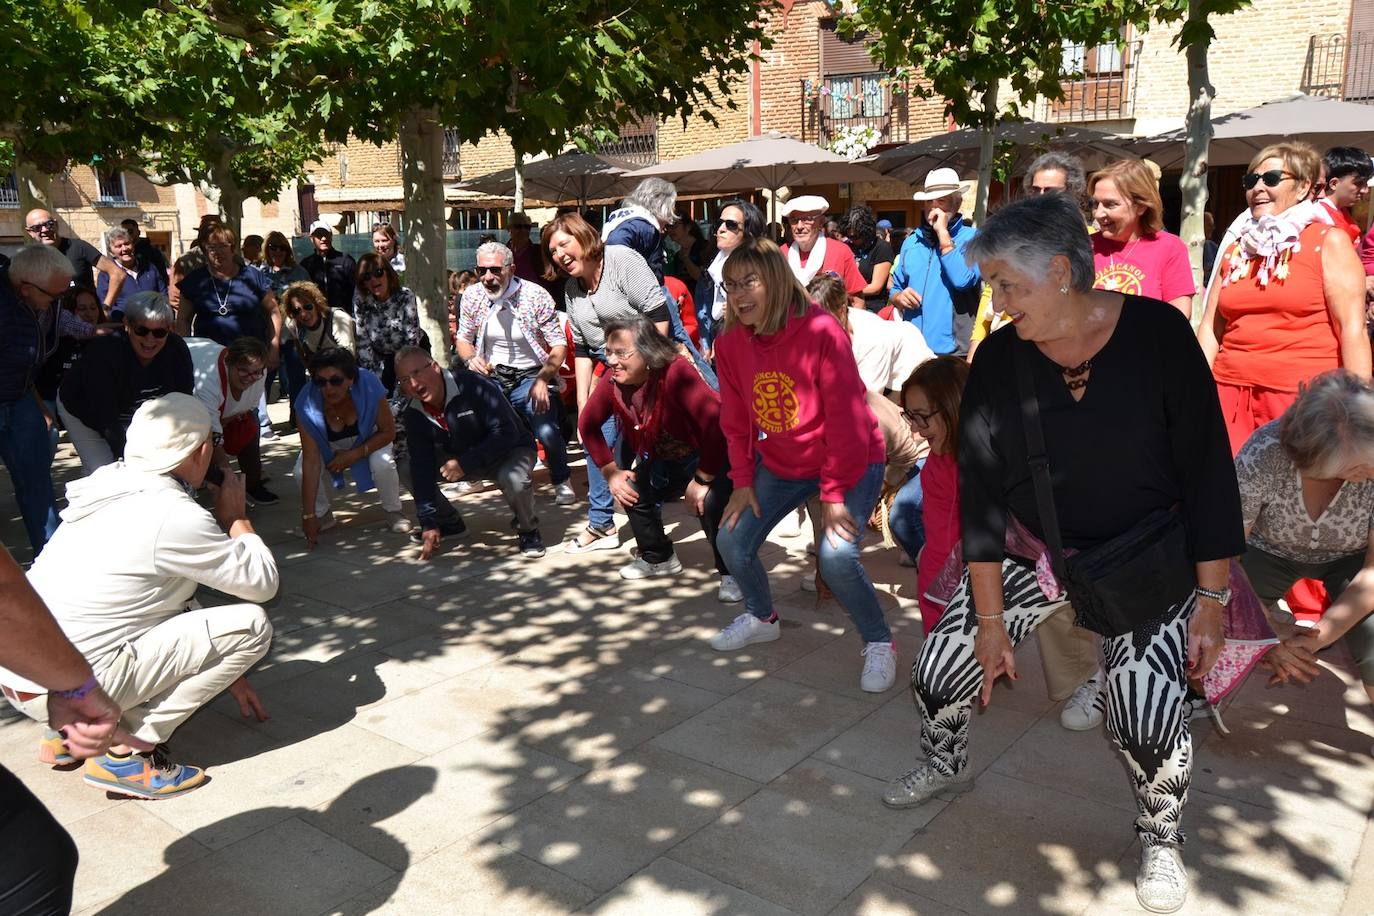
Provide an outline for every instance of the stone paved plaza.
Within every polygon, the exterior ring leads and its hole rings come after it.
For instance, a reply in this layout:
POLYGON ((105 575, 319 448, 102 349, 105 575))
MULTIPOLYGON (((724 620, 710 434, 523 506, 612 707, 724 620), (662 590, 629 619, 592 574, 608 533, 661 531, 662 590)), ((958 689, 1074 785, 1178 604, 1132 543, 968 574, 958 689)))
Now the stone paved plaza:
MULTIPOLYGON (((974 792, 902 813, 878 801, 885 780, 909 767, 917 748, 916 712, 903 684, 881 696, 859 692, 860 645, 841 609, 799 590, 809 536, 769 542, 764 555, 784 625, 783 639, 728 655, 711 652, 704 639, 740 610, 717 602, 708 549, 693 518, 668 510, 687 571, 674 581, 624 582, 615 574, 629 550, 521 561, 500 495, 492 490, 459 498, 472 533, 424 564, 404 536, 385 531, 380 508, 351 497, 340 505, 345 521, 308 554, 298 533, 294 435, 266 446, 279 505, 252 515, 281 562, 282 592, 270 606, 276 643, 252 678, 272 720, 246 723, 226 696, 196 715, 170 742, 175 759, 208 767, 210 783, 187 797, 153 803, 114 799, 35 759, 40 727, 23 719, 0 722, 0 759, 48 804, 80 846, 76 912, 119 914, 601 913, 606 914, 1138 913, 1132 886, 1138 857, 1126 776, 1102 732, 1072 733, 1060 728, 1032 646, 1019 652, 1021 677, 973 721, 974 792)), ((1187 914, 1374 913, 1374 842, 1370 842, 1374 717, 1344 658, 1329 652, 1327 673, 1308 690, 1269 690, 1253 676, 1226 711, 1229 738, 1199 722, 1185 859, 1195 880, 1187 914)), ((903 672, 921 641, 913 573, 875 543, 865 557, 898 637, 903 672)), ((554 545, 579 525, 585 505, 556 509, 542 472, 538 499, 545 539, 554 545)), ((8 481, 0 487, 4 542, 28 559, 8 481)), ((60 474, 75 472, 65 443, 60 474)))

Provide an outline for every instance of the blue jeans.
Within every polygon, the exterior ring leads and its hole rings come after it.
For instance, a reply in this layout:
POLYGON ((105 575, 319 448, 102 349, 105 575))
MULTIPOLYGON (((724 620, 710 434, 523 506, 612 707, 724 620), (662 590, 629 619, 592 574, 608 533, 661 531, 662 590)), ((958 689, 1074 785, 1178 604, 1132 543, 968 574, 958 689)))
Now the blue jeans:
POLYGON ((561 429, 562 405, 552 385, 549 389, 549 408, 542 413, 537 413, 530 401, 530 391, 537 377, 532 376, 517 385, 508 395, 510 403, 525 414, 536 437, 543 446, 546 464, 549 469, 551 481, 555 484, 563 483, 570 478, 567 456, 567 448, 561 429))
POLYGON ((907 481, 898 492, 890 508, 889 524, 894 539, 914 562, 926 541, 923 519, 923 493, 920 475, 926 461, 922 458, 913 469, 907 481))
POLYGON ((15 401, 0 405, 0 455, 14 484, 16 500, 35 556, 39 553, 60 523, 55 502, 51 475, 52 455, 49 445, 49 433, 42 412, 31 393, 26 392, 15 401))
MULTIPOLYGON (((589 501, 588 520, 589 525, 600 530, 610 529, 614 521, 614 501, 608 484, 596 463, 587 455, 588 497, 589 501)), ((602 433, 613 455, 618 453, 619 441, 619 429, 617 420, 612 416, 602 425, 602 433)), ((609 380, 603 380, 603 384, 610 384, 609 380)))
MULTIPOLYGON (((732 532, 724 522, 719 532, 716 545, 744 595, 746 610, 758 618, 765 621, 774 613, 767 577, 758 559, 758 551, 768 534, 783 517, 819 492, 819 480, 815 478, 798 480, 782 478, 772 473, 760 460, 755 471, 754 493, 762 512, 761 518, 746 508, 732 532)), ((822 537, 818 549, 819 572, 825 583, 849 614, 864 642, 890 642, 892 638, 872 584, 860 561, 860 543, 842 541, 840 548, 833 547, 827 537, 822 537)), ((845 496, 844 505, 862 529, 868 522, 881 490, 884 468, 883 463, 873 463, 845 496)))
POLYGON ((677 306, 665 284, 662 290, 668 305, 669 323, 670 327, 668 337, 685 345, 703 378, 712 389, 719 391, 719 381, 713 368, 707 363, 691 340, 684 327, 677 306))

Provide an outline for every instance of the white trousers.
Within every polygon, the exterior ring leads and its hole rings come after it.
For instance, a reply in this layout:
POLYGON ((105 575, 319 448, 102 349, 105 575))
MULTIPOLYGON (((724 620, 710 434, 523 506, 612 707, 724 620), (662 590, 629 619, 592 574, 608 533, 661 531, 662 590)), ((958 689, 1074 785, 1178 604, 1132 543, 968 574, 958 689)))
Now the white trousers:
POLYGON ((59 415, 71 441, 80 459, 84 476, 90 476, 97 468, 114 463, 115 459, 111 447, 102 434, 88 427, 80 420, 66 410, 59 396, 57 403, 59 415))
MULTIPOLYGON (((389 444, 368 456, 368 464, 383 507, 388 512, 402 512, 400 478, 391 448, 389 444)), ((316 515, 321 516, 330 510, 333 481, 321 458, 319 479, 314 509, 316 515)), ((294 472, 299 487, 303 480, 303 452, 298 456, 294 472)), ((332 444, 335 452, 354 447, 358 441, 340 440, 332 444)))

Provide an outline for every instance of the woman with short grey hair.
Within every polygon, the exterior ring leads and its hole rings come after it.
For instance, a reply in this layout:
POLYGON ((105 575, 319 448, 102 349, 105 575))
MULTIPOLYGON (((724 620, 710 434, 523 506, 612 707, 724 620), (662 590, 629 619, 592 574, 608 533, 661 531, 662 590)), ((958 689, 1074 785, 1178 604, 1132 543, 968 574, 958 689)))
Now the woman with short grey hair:
MULTIPOLYGON (((119 289, 109 311, 111 320, 119 321, 131 300, 140 292, 152 292, 166 294, 168 287, 168 276, 163 268, 137 255, 133 237, 126 229, 117 226, 106 230, 103 237, 106 254, 125 275, 125 280, 119 289)), ((98 274, 96 292, 102 303, 107 297, 109 286, 109 275, 102 272, 98 274)))
POLYGON ((125 433, 136 409, 144 402, 177 391, 190 395, 195 390, 191 354, 185 341, 174 332, 175 315, 164 294, 145 290, 130 298, 123 313, 123 328, 115 333, 93 339, 83 348, 81 357, 63 376, 58 395, 58 410, 87 475, 123 456, 125 433))
POLYGON ((969 791, 974 775, 968 761, 970 709, 976 697, 990 703, 999 676, 1016 677, 1015 647, 1041 623, 1071 605, 1079 624, 1103 637, 1107 730, 1127 764, 1139 812, 1134 824, 1143 852, 1135 889, 1142 906, 1156 912, 1174 912, 1187 900, 1188 879, 1181 860, 1181 815, 1190 779, 1192 751, 1185 706, 1188 678, 1205 676, 1221 650, 1230 560, 1244 551, 1240 506, 1224 423, 1205 360, 1186 317, 1162 301, 1093 289, 1092 251, 1080 212, 1066 195, 1050 194, 1013 202, 990 218, 968 249, 1012 323, 992 333, 978 349, 962 399, 959 436, 960 503, 964 573, 913 666, 912 687, 923 722, 917 765, 890 785, 883 799, 890 807, 912 807, 939 793, 969 791))
POLYGON ((1259 428, 1243 445, 1236 460, 1247 540, 1243 566, 1283 644, 1270 651, 1262 663, 1274 672, 1274 683, 1307 682, 1317 673, 1313 653, 1343 639, 1358 667, 1365 690, 1374 699, 1374 539, 1374 386, 1347 370, 1339 369, 1321 374, 1304 387, 1282 417, 1259 428), (1320 580, 1333 604, 1311 629, 1296 629, 1291 614, 1279 610, 1276 603, 1298 579, 1320 580))

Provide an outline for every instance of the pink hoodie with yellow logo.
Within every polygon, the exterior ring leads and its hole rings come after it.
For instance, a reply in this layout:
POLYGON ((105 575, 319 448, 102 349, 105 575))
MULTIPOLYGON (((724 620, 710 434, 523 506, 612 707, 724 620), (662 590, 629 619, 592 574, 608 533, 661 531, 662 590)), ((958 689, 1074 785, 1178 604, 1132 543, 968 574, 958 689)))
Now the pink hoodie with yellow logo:
POLYGON ((732 480, 736 487, 753 487, 756 453, 772 473, 788 480, 820 478, 820 498, 826 502, 841 502, 871 464, 885 462, 885 447, 877 421, 866 404, 866 390, 858 370, 848 336, 832 316, 813 304, 803 316, 791 318, 779 333, 757 336, 750 328, 738 324, 716 341, 717 369, 721 387, 721 424, 727 438, 732 480))

